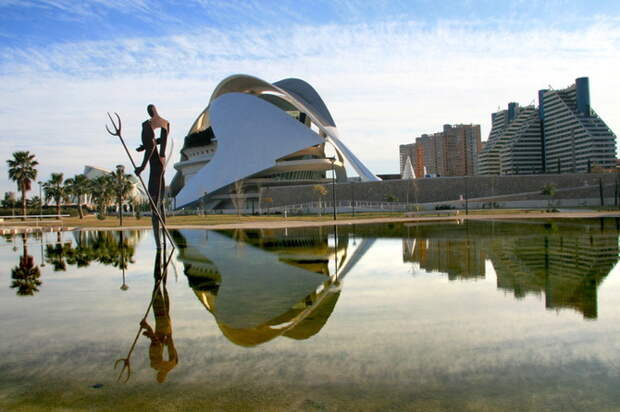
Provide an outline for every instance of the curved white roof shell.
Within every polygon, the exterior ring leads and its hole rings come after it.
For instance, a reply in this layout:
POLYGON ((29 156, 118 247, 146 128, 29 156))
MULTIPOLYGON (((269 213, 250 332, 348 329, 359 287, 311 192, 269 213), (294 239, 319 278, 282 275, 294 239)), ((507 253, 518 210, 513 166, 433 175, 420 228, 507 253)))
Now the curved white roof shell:
POLYGON ((347 161, 364 182, 380 180, 339 140, 335 123, 324 102, 312 86, 300 79, 285 79, 272 84, 248 75, 234 75, 225 79, 215 88, 207 108, 200 115, 190 129, 190 134, 205 129, 209 124, 218 142, 217 150, 212 160, 189 178, 176 196, 178 208, 196 201, 203 196, 244 178, 273 167, 278 159, 303 149, 325 143, 332 144, 340 161, 347 161), (279 105, 284 105, 304 113, 318 129, 318 133, 290 116, 279 105))

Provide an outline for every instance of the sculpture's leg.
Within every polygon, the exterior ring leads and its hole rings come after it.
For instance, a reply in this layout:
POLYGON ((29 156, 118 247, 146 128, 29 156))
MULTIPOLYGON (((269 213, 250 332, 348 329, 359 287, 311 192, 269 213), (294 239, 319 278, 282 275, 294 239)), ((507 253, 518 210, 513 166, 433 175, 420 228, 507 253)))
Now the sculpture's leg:
POLYGON ((157 250, 161 250, 160 224, 159 220, 154 211, 152 211, 152 222, 153 232, 157 249, 157 250))

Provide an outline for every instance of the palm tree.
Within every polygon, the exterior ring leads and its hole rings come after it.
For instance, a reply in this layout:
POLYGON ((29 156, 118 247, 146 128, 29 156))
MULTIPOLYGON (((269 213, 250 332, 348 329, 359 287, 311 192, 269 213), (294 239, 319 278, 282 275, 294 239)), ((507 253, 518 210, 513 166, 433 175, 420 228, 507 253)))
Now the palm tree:
POLYGON ((548 205, 548 209, 551 209, 551 206, 552 200, 556 193, 556 187, 554 184, 550 183, 549 184, 545 184, 541 189, 541 194, 548 196, 549 196, 548 205))
POLYGON ((104 175, 91 180, 90 181, 90 190, 93 200, 96 205, 99 216, 103 216, 106 208, 111 202, 115 194, 115 184, 111 175, 104 175))
POLYGON ((8 173, 9 175, 9 179, 17 183, 18 189, 21 192, 22 212, 23 219, 25 219, 26 213, 26 192, 31 190, 31 183, 37 178, 37 169, 35 168, 38 164, 34 154, 32 154, 28 151, 19 151, 13 153, 13 159, 8 159, 7 163, 9 167, 8 173))
POLYGON ((56 204, 56 211, 59 218, 60 216, 60 208, 61 202, 67 199, 68 192, 66 187, 64 183, 63 173, 52 173, 50 179, 43 184, 45 195, 46 201, 53 199, 56 204))
POLYGON ((117 198, 119 213, 119 219, 122 212, 122 206, 124 202, 128 199, 132 191, 133 187, 133 183, 131 179, 131 175, 126 174, 122 171, 123 169, 118 170, 111 173, 111 182, 113 186, 117 198))
POLYGON ((319 216, 321 215, 322 203, 322 198, 327 194, 327 190, 324 185, 319 184, 315 184, 313 187, 313 191, 318 195, 319 203, 319 216))
POLYGON ((88 178, 82 174, 78 174, 71 178, 70 178, 65 181, 65 185, 69 193, 75 197, 77 202, 79 217, 81 220, 84 217, 82 207, 82 201, 84 196, 90 192, 90 186, 88 178))

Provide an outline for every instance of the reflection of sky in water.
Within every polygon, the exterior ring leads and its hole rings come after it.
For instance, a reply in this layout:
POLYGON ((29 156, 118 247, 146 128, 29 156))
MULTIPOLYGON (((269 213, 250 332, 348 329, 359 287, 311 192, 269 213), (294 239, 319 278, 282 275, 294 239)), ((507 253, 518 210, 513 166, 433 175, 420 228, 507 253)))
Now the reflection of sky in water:
MULTIPOLYGON (((178 277, 171 268, 167 284, 170 297, 174 341, 180 360, 163 385, 156 382, 148 358, 148 339, 140 338, 132 358, 133 375, 127 384, 116 383, 113 361, 126 355, 152 291, 154 254, 148 234, 139 239, 126 275, 129 289, 121 292, 122 276, 118 268, 94 262, 82 269, 68 264, 65 272, 53 272, 50 263, 41 268, 41 284, 35 296, 17 297, 10 287, 11 268, 18 264, 22 239, 15 238, 16 251, 1 239, 0 324, 4 333, 0 345, 0 405, 54 405, 80 409, 96 404, 130 408, 139 404, 240 408, 272 406, 307 409, 338 407, 399 409, 407 406, 429 409, 461 408, 540 409, 619 407, 620 283, 616 268, 597 278, 595 318, 587 319, 576 307, 584 299, 573 275, 563 284, 560 273, 547 271, 547 278, 555 277, 539 290, 541 256, 538 249, 525 253, 523 248, 535 245, 546 232, 537 226, 526 236, 521 231, 511 237, 502 231, 501 243, 482 229, 459 245, 455 227, 443 225, 437 231, 420 229, 415 233, 398 228, 378 237, 344 277, 336 305, 320 331, 307 339, 292 339, 282 335, 250 349, 235 345, 218 328, 215 315, 208 311, 188 284, 183 261, 176 261, 178 277), (519 266, 529 280, 519 300, 495 269, 519 266), (456 276, 464 256, 477 247, 482 251, 482 265, 464 265, 485 272, 485 276, 456 276), (411 236, 419 242, 426 236, 424 250, 403 246, 411 236), (559 306, 545 309, 546 294, 553 292, 559 306), (428 269, 450 264, 455 277, 428 269), (98 389, 89 388, 98 382, 104 385, 98 389)), ((250 276, 252 265, 260 258, 267 260, 298 259, 296 264, 280 263, 279 268, 302 270, 304 266, 318 268, 306 256, 316 254, 323 246, 267 246, 229 234, 212 235, 240 256, 245 276, 250 276)), ((548 242, 561 241, 556 257, 578 255, 585 257, 601 247, 597 223, 565 232, 561 225, 547 234, 548 242), (584 246, 570 246, 573 238, 586 239, 584 246)), ((228 276, 234 276, 234 268, 212 253, 210 257, 222 274, 222 291, 228 276)), ((41 258, 37 240, 29 239, 28 252, 39 266, 41 258)), ((362 239, 349 235, 344 240, 349 258, 362 239)), ((604 235, 615 240, 615 255, 617 259, 617 234, 614 227, 604 235)), ((334 247, 325 229, 325 251, 334 247)), ((331 269, 334 254, 325 252, 331 269)), ((65 232, 64 239, 76 242, 73 235, 65 232)), ((53 243, 56 235, 51 233, 44 241, 53 243)), ((277 230, 265 237, 282 237, 277 230)), ((507 225, 494 230, 511 231, 507 225)))

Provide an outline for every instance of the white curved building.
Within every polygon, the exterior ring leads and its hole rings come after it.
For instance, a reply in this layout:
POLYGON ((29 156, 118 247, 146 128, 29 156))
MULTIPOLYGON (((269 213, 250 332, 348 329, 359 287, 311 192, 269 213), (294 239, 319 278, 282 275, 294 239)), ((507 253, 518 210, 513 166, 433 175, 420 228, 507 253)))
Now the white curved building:
POLYGON ((347 181, 345 162, 358 173, 363 182, 379 180, 339 139, 335 123, 323 100, 309 84, 299 79, 285 79, 272 84, 248 75, 233 75, 223 80, 215 89, 206 108, 197 118, 185 139, 180 161, 174 165, 177 172, 170 185, 172 195, 176 200, 177 208, 200 204, 208 209, 221 208, 249 208, 260 207, 261 199, 266 189, 271 186, 326 183, 330 181, 325 172, 334 168, 337 181, 347 181), (330 145, 336 155, 332 160, 325 155, 325 144, 330 145))

